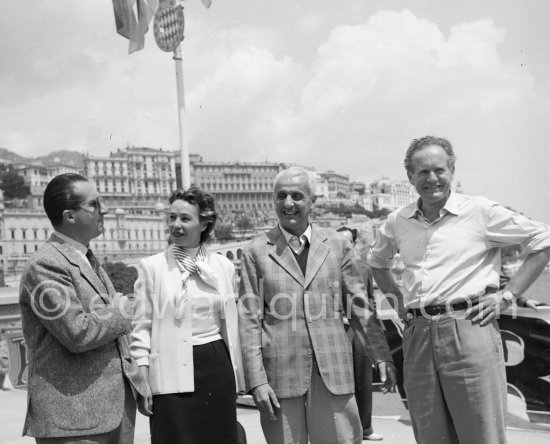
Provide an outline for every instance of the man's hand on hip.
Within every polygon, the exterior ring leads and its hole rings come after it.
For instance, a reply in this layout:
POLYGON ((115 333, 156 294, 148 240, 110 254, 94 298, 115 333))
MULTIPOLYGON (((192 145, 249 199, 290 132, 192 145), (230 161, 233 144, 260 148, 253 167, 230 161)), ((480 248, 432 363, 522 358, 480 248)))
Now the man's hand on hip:
POLYGON ((483 327, 499 317, 501 313, 511 305, 511 301, 508 301, 503 298, 504 291, 497 291, 499 292, 484 295, 477 305, 474 305, 471 309, 469 317, 473 323, 479 323, 483 327))
POLYGON ((274 410, 280 408, 280 405, 275 394, 275 393, 270 385, 266 383, 256 387, 252 391, 252 393, 256 406, 260 412, 268 416, 272 420, 276 420, 277 418, 274 410))
POLYGON ((397 372, 395 367, 392 362, 383 361, 378 363, 378 369, 380 377, 382 384, 382 392, 385 393, 391 392, 393 393, 397 390, 395 390, 397 382, 397 372))

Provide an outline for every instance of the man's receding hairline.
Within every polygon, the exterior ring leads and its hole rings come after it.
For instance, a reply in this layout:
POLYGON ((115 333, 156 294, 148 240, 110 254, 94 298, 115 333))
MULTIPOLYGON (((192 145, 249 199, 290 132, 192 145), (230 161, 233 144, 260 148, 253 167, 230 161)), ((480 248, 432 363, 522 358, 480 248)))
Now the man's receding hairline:
POLYGON ((310 180, 309 176, 308 176, 307 172, 301 171, 283 171, 283 172, 277 179, 274 184, 274 189, 278 186, 280 185, 281 181, 287 177, 293 178, 296 177, 304 178, 305 180, 305 185, 307 189, 308 189, 310 194, 313 194, 313 190, 311 189, 310 180))
MULTIPOLYGON (((414 173, 416 168, 414 162, 414 157, 418 154, 422 153, 424 151, 433 147, 438 147, 447 157, 447 164, 451 161, 452 157, 452 156, 448 154, 444 147, 436 143, 435 143, 428 145, 421 148, 416 151, 411 155, 410 160, 412 169, 412 173, 414 173)), ((454 174, 454 164, 452 168, 448 165, 450 169, 454 174)))

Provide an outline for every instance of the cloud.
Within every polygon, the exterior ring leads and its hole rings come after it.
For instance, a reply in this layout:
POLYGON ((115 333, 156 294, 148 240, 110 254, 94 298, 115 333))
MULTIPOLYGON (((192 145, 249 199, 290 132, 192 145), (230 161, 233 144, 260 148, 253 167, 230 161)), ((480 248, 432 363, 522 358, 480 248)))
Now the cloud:
MULTIPOLYGON (((512 187, 502 186, 501 173, 514 174, 514 180, 548 190, 548 186, 534 174, 540 165, 550 163, 546 142, 549 86, 527 69, 501 56, 500 48, 510 37, 509 31, 491 19, 471 20, 445 28, 408 10, 379 12, 343 24, 318 11, 289 15, 286 23, 270 23, 268 11, 257 23, 207 11, 191 2, 186 10, 194 19, 186 21, 186 39, 183 46, 189 146, 206 160, 225 160, 294 162, 349 174, 353 178, 373 179, 384 174, 403 179, 402 156, 411 139, 428 134, 450 137, 458 151, 457 173, 466 191, 492 195, 521 210, 523 197, 512 187), (529 163, 519 150, 519 146, 531 152, 537 163, 529 163), (498 169, 486 173, 489 159, 499 158, 498 169), (526 163, 518 172, 518 160, 526 163)), ((44 8, 35 7, 27 22, 36 44, 10 39, 25 22, 24 10, 0 19, 0 39, 11 42, 2 49, 0 69, 0 145, 26 155, 37 155, 56 149, 72 148, 102 154, 128 144, 178 149, 179 144, 174 64, 169 54, 158 51, 149 32, 145 50, 127 57, 127 41, 115 34, 111 5, 84 1, 76 3, 47 2, 47 20, 42 20, 44 8)), ((244 15, 254 17, 252 7, 244 15)))
POLYGON ((355 176, 371 176, 383 171, 401 174, 401 158, 410 139, 430 132, 466 141, 471 137, 454 129, 466 120, 472 135, 482 131, 488 120, 508 122, 510 113, 515 113, 534 98, 532 91, 534 80, 530 75, 499 60, 497 48, 506 33, 488 20, 456 25, 446 37, 436 25, 405 10, 401 12, 381 11, 362 24, 335 27, 324 44, 319 47, 317 59, 298 77, 287 79, 287 91, 295 93, 295 99, 275 102, 267 96, 258 97, 264 109, 278 108, 277 114, 285 117, 286 139, 281 139, 282 133, 272 134, 266 127, 265 140, 273 145, 269 150, 274 156, 291 154, 291 160, 315 164, 319 168, 335 168, 355 176), (290 82, 302 86, 291 90, 290 82), (279 109, 283 103, 287 110, 279 109))

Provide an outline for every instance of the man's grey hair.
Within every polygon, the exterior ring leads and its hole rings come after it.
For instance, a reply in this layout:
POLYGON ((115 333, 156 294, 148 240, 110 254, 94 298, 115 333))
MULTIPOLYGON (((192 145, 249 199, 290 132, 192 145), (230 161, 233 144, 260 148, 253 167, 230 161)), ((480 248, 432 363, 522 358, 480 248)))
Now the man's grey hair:
POLYGON ((300 166, 293 166, 279 172, 276 176, 274 180, 274 184, 273 189, 275 186, 282 177, 287 175, 296 176, 302 175, 307 177, 307 182, 312 196, 316 196, 317 181, 315 175, 312 171, 300 166))

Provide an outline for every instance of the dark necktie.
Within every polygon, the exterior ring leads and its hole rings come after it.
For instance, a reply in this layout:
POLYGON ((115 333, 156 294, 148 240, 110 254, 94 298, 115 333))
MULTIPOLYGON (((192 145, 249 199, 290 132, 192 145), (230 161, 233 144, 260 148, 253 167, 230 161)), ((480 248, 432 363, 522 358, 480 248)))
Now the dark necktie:
POLYGON ((98 260, 91 249, 88 249, 86 253, 86 257, 88 260, 92 268, 103 284, 106 286, 101 274, 100 269, 100 265, 98 260))

